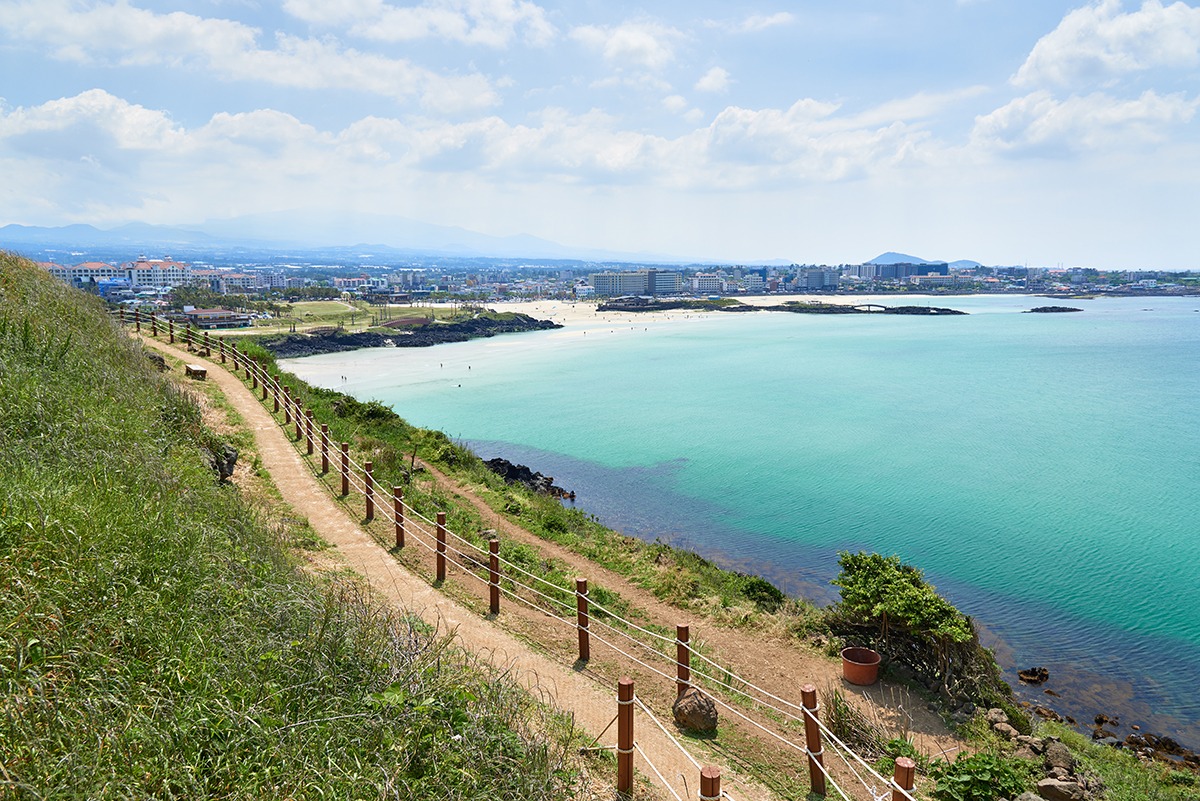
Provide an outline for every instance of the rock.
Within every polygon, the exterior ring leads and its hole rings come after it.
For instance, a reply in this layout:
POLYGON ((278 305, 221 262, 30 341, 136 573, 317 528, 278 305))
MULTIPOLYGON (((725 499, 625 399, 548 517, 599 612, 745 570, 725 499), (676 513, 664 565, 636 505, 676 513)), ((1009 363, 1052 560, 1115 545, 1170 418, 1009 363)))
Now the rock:
POLYGON ((718 719, 717 709, 713 700, 696 688, 692 687, 685 691, 674 703, 672 709, 675 721, 680 726, 691 731, 706 732, 712 732, 717 729, 718 719))
POLYGON ((1047 744, 1045 751, 1044 764, 1047 769, 1061 768, 1069 775, 1074 773, 1076 762, 1068 747, 1061 742, 1054 741, 1047 744))
POLYGON ((989 724, 992 725, 999 723, 1007 723, 1008 719, 1006 714, 1002 709, 996 708, 990 708, 986 714, 986 719, 989 724))
POLYGON ((1034 793, 1030 792, 1024 792, 1012 801, 1041 801, 1040 797, 1034 793))
POLYGON ((155 353, 145 353, 146 358, 161 372, 165 372, 169 369, 163 356, 155 353))
POLYGON ((1116 737, 1111 735, 1100 738, 1096 742, 1101 745, 1116 746, 1122 742, 1116 737))
POLYGON ((1078 783, 1051 778, 1047 778, 1037 782, 1037 791, 1039 796, 1047 801, 1082 801, 1086 796, 1084 788, 1078 783))
POLYGON ((1047 668, 1039 666, 1018 671, 1018 676, 1021 681, 1028 684, 1040 684, 1045 682, 1049 677, 1049 672, 1047 668))
POLYGON ((218 474, 219 480, 223 482, 229 479, 233 474, 239 454, 238 450, 230 445, 222 445, 219 451, 208 451, 209 461, 212 468, 218 474))
POLYGON ((575 494, 555 485, 553 477, 547 476, 533 470, 525 465, 515 464, 505 459, 497 457, 484 463, 490 470, 503 478, 507 483, 520 484, 535 492, 557 498, 565 498, 574 499, 575 494))
POLYGON ((992 726, 992 729, 1005 739, 1012 740, 1019 736, 1019 732, 1008 723, 997 723, 992 726))
POLYGON ((1016 742, 1023 746, 1028 747, 1034 754, 1045 754, 1047 747, 1047 741, 1037 737, 1026 735, 1021 735, 1016 738, 1016 742))
POLYGON ((1047 773, 1047 777, 1062 780, 1066 780, 1070 778, 1070 772, 1060 767, 1053 767, 1047 773))
POLYGON ((1092 735, 1092 740, 1101 740, 1109 738, 1115 738, 1116 734, 1112 731, 1098 727, 1093 730, 1092 735))
POLYGON ((1036 714, 1044 719, 1056 722, 1061 722, 1062 720, 1061 716, 1055 711, 1043 706, 1035 705, 1030 709, 1036 714))

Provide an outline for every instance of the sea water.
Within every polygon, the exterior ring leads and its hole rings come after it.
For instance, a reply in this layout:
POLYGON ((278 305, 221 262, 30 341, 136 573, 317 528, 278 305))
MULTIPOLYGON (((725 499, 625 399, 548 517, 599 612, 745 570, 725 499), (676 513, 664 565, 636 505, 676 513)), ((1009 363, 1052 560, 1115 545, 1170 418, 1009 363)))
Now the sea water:
MULTIPOLYGON (((771 313, 674 314, 668 321, 640 318, 421 349, 379 349, 290 361, 284 365, 308 381, 388 403, 413 424, 441 429, 481 454, 529 464, 578 494, 578 504, 618 530, 697 551, 726 566, 767 576, 788 591, 828 603, 839 550, 892 553, 917 566, 959 607, 976 618, 1014 683, 1017 667, 1047 666, 1058 698, 1047 704, 1085 721, 1101 711, 1200 747, 1200 303, 1197 297, 1075 300, 1080 313, 1022 314, 1044 298, 964 297, 937 300, 970 316, 835 316, 771 313)), ((1046 701, 1037 690, 1024 690, 1037 703, 1046 701)))

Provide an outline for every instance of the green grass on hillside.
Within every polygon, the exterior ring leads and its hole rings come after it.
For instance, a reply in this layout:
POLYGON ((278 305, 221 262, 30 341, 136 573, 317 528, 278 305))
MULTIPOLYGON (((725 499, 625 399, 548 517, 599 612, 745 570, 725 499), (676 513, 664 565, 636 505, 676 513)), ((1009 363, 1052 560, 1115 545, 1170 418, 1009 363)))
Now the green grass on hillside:
POLYGON ((558 799, 574 795, 570 732, 506 680, 475 663, 417 621, 378 608, 350 581, 319 582, 302 575, 233 487, 218 485, 203 450, 215 444, 193 399, 155 371, 135 343, 117 331, 97 302, 56 282, 28 261, 0 254, 0 526, 0 798, 399 798, 558 799))

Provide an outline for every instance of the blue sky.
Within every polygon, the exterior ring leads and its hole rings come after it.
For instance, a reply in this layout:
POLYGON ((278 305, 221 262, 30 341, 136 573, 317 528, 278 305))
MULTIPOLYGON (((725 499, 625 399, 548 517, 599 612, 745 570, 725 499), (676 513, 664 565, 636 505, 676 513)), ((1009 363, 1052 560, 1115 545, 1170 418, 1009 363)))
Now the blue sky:
POLYGON ((975 258, 985 263, 1175 269, 1200 268, 1200 126, 1200 4, 1125 0, 851 0, 815 2, 535 2, 528 0, 185 0, 0 0, 0 224, 191 223, 280 210, 341 220, 392 215, 499 235, 527 233, 572 246, 734 261, 776 258, 823 263, 859 262, 891 249, 933 259, 975 258))

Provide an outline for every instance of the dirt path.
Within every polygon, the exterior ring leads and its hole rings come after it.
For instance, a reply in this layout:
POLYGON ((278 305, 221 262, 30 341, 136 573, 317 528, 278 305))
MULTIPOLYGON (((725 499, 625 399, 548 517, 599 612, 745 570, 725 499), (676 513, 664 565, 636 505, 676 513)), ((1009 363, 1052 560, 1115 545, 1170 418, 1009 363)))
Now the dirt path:
MULTIPOLYGON (((441 631, 451 633, 462 646, 482 656, 509 673, 532 692, 574 716, 577 725, 593 737, 599 737, 617 714, 615 686, 598 685, 591 677, 533 649, 528 644, 451 599, 409 571, 356 524, 316 478, 278 424, 246 386, 220 366, 214 365, 207 377, 217 385, 254 435, 259 458, 285 501, 308 520, 313 529, 339 552, 346 565, 366 578, 373 590, 399 607, 420 616, 441 631)), ((697 769, 665 735, 646 721, 636 731, 636 742, 666 777, 686 777, 693 793, 699 780, 697 769)), ((736 798, 767 801, 775 797, 762 786, 741 775, 731 766, 723 764, 723 788, 736 798)), ((197 356, 144 336, 144 344, 188 363, 199 361, 197 356)), ((641 758, 635 757, 636 768, 656 785, 661 785, 641 758)), ((615 743, 615 729, 610 729, 602 744, 615 743)), ((682 782, 675 781, 676 792, 682 792, 682 782)))

